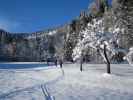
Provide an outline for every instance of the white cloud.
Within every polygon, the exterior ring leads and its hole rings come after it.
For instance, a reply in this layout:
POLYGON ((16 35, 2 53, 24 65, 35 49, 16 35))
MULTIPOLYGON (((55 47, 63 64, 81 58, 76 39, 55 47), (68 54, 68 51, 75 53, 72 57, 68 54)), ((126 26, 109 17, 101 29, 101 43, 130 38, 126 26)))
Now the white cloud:
POLYGON ((12 32, 16 30, 20 27, 20 23, 10 20, 2 18, 0 18, 0 29, 3 29, 10 32, 11 31, 12 32))
POLYGON ((0 28, 2 29, 9 30, 9 24, 6 24, 8 23, 0 20, 0 28))

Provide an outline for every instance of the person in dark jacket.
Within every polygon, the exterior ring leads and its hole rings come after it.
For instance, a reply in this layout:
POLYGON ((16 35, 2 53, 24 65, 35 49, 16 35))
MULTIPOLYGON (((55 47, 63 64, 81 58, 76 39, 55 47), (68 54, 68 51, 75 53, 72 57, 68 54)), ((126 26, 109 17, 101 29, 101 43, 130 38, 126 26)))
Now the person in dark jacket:
POLYGON ((62 58, 59 58, 59 63, 61 69, 63 66, 63 62, 62 58))
POLYGON ((56 68, 57 66, 57 62, 58 62, 56 57, 54 61, 55 63, 56 68))
POLYGON ((46 61, 48 66, 49 66, 49 59, 47 57, 46 61))

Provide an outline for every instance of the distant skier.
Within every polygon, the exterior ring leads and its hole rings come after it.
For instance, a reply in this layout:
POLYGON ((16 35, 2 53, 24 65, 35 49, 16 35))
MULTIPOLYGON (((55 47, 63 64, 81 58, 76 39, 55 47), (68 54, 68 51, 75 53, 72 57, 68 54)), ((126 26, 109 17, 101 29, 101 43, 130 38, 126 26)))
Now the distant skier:
POLYGON ((48 66, 49 66, 49 59, 47 57, 46 61, 48 66))
POLYGON ((54 61, 55 63, 56 68, 57 66, 57 62, 58 62, 56 57, 55 57, 54 61))
POLYGON ((63 61, 62 57, 59 58, 59 63, 61 69, 63 66, 63 61))

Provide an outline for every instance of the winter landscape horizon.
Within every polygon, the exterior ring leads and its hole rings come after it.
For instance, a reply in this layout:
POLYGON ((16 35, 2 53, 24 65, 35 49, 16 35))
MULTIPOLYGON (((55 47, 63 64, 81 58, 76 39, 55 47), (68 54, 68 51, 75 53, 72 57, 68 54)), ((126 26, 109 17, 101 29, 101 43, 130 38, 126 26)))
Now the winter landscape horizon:
POLYGON ((20 1, 16 0, 8 1, 10 0, 1 0, 0 12, 0 100, 133 100, 133 30, 133 1, 131 0, 71 0, 60 0, 56 1, 50 0, 24 0, 20 1))

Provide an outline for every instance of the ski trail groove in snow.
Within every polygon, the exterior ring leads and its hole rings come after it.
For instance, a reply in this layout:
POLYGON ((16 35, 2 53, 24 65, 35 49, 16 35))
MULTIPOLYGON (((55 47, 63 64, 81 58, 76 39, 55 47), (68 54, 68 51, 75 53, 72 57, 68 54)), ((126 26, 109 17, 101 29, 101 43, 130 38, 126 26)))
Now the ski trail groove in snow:
POLYGON ((16 95, 24 91, 32 90, 37 87, 39 88, 37 89, 41 89, 45 97, 45 100, 55 100, 55 97, 49 94, 51 93, 48 92, 48 88, 45 86, 52 84, 53 84, 58 81, 62 79, 64 76, 64 71, 65 70, 61 69, 61 75, 59 76, 55 79, 51 81, 46 82, 41 84, 35 85, 34 86, 21 89, 16 90, 1 94, 0 96, 0 100, 3 99, 5 99, 13 95, 16 95))
POLYGON ((46 100, 55 100, 55 97, 51 95, 50 94, 48 91, 47 87, 45 86, 48 85, 52 84, 60 80, 64 77, 65 73, 64 75, 64 70, 62 68, 61 71, 62 75, 57 78, 54 80, 47 82, 46 83, 41 85, 41 88, 46 100))
POLYGON ((36 87, 39 87, 39 84, 38 86, 34 86, 26 88, 13 91, 6 93, 2 93, 4 94, 0 95, 0 100, 3 99, 4 99, 10 96, 11 95, 17 94, 16 95, 21 92, 33 89, 36 87))
POLYGON ((52 96, 50 94, 47 89, 46 85, 41 85, 41 88, 46 100, 54 100, 56 99, 52 96))

